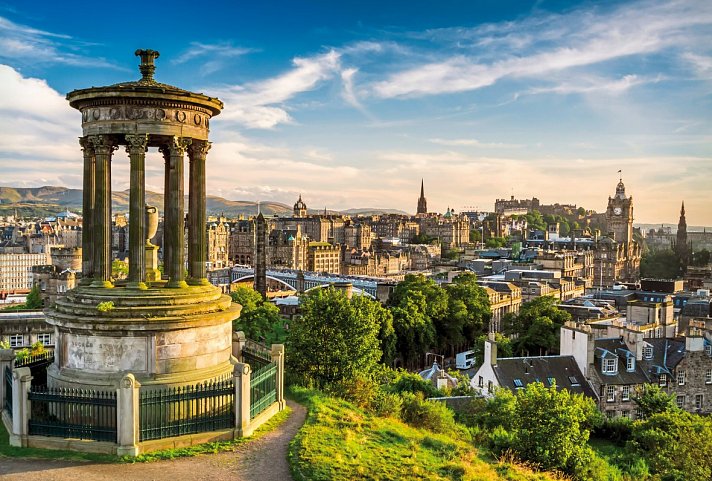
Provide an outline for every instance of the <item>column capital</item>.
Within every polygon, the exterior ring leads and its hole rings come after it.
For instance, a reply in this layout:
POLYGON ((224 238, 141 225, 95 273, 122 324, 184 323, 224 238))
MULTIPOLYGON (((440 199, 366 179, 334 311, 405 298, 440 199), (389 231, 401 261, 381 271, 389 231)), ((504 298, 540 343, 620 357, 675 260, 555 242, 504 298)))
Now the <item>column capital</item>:
POLYGON ((212 143, 208 141, 193 141, 188 148, 188 152, 191 159, 196 158, 205 158, 212 145, 212 143))
POLYGON ((93 154, 93 144, 89 141, 89 137, 79 137, 78 141, 82 150, 83 150, 85 154, 93 154))
POLYGON ((135 153, 139 153, 146 152, 148 143, 148 134, 126 134, 125 139, 127 144, 126 147, 126 152, 130 154, 135 153))
POLYGON ((176 156, 183 157, 187 149, 192 143, 192 138, 187 137, 183 137, 173 136, 167 143, 160 147, 159 146, 159 151, 164 154, 164 157, 171 156, 176 156))
POLYGON ((114 140, 114 139, 107 135, 100 134, 96 135, 87 136, 88 141, 91 146, 97 154, 109 155, 114 151, 118 149, 118 146, 114 140))

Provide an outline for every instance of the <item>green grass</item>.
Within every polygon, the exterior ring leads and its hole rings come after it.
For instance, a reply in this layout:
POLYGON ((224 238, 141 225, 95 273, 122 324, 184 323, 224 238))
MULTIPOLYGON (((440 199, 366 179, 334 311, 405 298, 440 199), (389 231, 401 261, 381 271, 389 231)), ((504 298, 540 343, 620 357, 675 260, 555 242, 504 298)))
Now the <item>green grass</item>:
POLYGON ((268 421, 257 429, 250 437, 226 441, 207 443, 189 447, 163 450, 144 454, 134 457, 118 457, 114 455, 84 453, 72 451, 14 447, 9 445, 9 436, 4 426, 0 427, 0 457, 35 458, 108 463, 125 463, 148 462, 194 456, 198 455, 232 451, 239 446, 260 438, 280 425, 288 418, 291 410, 288 406, 285 409, 275 415, 268 421))
POLYGON ((314 480, 346 481, 355 479, 378 480, 468 480, 549 481, 556 479, 547 473, 535 473, 528 469, 512 463, 495 461, 490 463, 481 458, 477 449, 468 440, 411 427, 396 419, 378 417, 368 413, 343 400, 329 397, 321 393, 300 388, 291 388, 291 396, 306 406, 309 412, 305 424, 290 445, 289 458, 294 478, 299 481, 314 480))

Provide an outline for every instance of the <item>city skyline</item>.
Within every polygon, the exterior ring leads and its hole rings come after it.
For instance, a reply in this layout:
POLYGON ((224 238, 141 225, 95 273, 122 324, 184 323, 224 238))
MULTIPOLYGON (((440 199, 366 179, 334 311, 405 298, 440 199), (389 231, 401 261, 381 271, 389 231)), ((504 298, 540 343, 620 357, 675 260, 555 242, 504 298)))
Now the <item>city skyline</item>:
MULTIPOLYGON (((684 199, 690 225, 712 225, 710 89, 712 74, 712 3, 690 1, 589 3, 551 2, 500 2, 470 6, 448 1, 438 12, 417 4, 409 11, 368 2, 337 5, 287 2, 266 7, 219 7, 220 22, 190 22, 190 29, 181 28, 187 8, 174 3, 156 25, 151 15, 136 15, 136 9, 111 10, 113 28, 86 29, 79 5, 38 2, 32 10, 0 4, 0 81, 6 93, 0 100, 2 185, 25 186, 58 185, 81 187, 81 153, 76 139, 80 134, 78 117, 63 97, 69 90, 138 79, 136 48, 158 49, 157 80, 214 95, 225 101, 225 111, 210 124, 214 144, 208 163, 208 193, 235 200, 271 200, 292 204, 300 193, 308 193, 310 208, 380 207, 415 212, 421 177, 425 179, 425 193, 431 211, 470 206, 490 211, 495 198, 538 198, 544 203, 573 203, 602 213, 622 171, 628 194, 634 197, 636 223, 675 223, 684 199)), ((162 159, 151 150, 147 164, 147 189, 162 192, 162 159)), ((119 150, 114 163, 114 189, 128 188, 128 158, 119 150)))

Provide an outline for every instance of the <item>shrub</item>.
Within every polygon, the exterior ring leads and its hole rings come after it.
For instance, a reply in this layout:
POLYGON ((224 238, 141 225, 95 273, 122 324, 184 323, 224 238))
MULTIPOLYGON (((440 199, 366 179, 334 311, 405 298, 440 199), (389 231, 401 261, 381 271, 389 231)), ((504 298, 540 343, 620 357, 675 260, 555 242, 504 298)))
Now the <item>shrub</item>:
POLYGON ((96 309, 100 312, 108 312, 112 311, 115 307, 113 301, 104 301, 106 302, 101 302, 97 304, 96 309))
POLYGON ((403 401, 400 395, 395 394, 383 391, 384 390, 378 389, 374 398, 372 408, 373 412, 379 416, 384 417, 389 417, 398 418, 400 417, 403 401))
POLYGON ((459 431, 454 419, 453 413, 442 403, 424 400, 422 393, 414 394, 406 392, 401 394, 403 402, 402 411, 402 420, 415 427, 422 428, 438 433, 451 433, 459 431))
POLYGON ((501 426, 497 426, 490 432, 488 440, 488 447, 494 455, 498 457, 510 452, 515 443, 516 439, 515 433, 507 430, 501 426))
POLYGON ((629 418, 619 417, 610 419, 606 419, 598 426, 593 430, 592 435, 598 438, 605 439, 613 442, 622 447, 631 438, 633 423, 629 418))
POLYGON ((352 379, 343 379, 328 386, 327 392, 332 395, 342 398, 351 402, 363 409, 371 410, 374 401, 379 390, 374 381, 364 376, 358 376, 352 379))
POLYGON ((395 380, 387 387, 391 392, 398 393, 420 393, 425 397, 437 397, 441 395, 440 391, 429 381, 423 379, 418 374, 399 371, 395 380))

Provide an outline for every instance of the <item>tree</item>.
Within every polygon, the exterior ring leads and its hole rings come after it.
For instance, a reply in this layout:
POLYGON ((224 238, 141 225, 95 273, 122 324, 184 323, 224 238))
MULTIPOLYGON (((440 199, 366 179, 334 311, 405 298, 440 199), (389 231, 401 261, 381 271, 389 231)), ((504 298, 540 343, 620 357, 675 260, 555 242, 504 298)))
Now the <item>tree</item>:
POLYGON ((477 337, 488 330, 488 326, 491 315, 489 298, 484 288, 477 284, 477 276, 471 273, 463 273, 456 277, 451 284, 444 286, 448 299, 448 310, 446 316, 435 320, 436 331, 438 336, 437 340, 440 347, 450 346, 453 355, 455 346, 466 344, 471 345, 477 337))
POLYGON ((279 309, 270 302, 265 302, 260 294, 252 288, 246 287, 238 287, 231 295, 233 302, 241 305, 242 307, 239 318, 233 321, 233 328, 244 332, 247 337, 268 344, 275 342, 284 342, 285 336, 285 321, 280 315, 279 309))
POLYGON ((387 316, 379 302, 371 300, 363 296, 355 296, 350 300, 343 291, 331 287, 312 291, 302 298, 302 318, 292 321, 287 342, 287 361, 290 373, 297 381, 324 389, 336 383, 353 380, 359 377, 371 376, 382 354, 378 337, 381 330, 381 324, 387 316))
POLYGON ((688 481, 707 481, 712 479, 712 458, 708 455, 712 450, 712 419, 688 413, 679 409, 673 409, 656 413, 642 421, 634 423, 630 445, 645 458, 653 473, 660 475, 658 479, 688 481))
POLYGON ((666 250, 644 253, 641 259, 640 270, 640 275, 642 278, 675 279, 680 275, 680 266, 676 254, 670 249, 666 250))
POLYGON ((542 296, 525 303, 521 307, 519 314, 504 316, 502 321, 503 333, 509 336, 516 336, 512 343, 514 353, 521 355, 547 355, 551 353, 558 353, 559 347, 559 332, 564 323, 571 320, 571 314, 556 307, 557 300, 551 296, 542 296))
POLYGON ((527 461, 532 462, 547 470, 557 469, 580 479, 588 479, 583 473, 593 457, 593 453, 587 442, 590 435, 590 429, 600 415, 597 411, 594 402, 580 394, 574 394, 565 389, 557 390, 555 386, 547 388, 542 383, 536 382, 528 385, 526 389, 518 392, 513 416, 511 420, 514 439, 512 447, 519 457, 527 461))
POLYGON ((43 301, 41 297, 39 285, 35 284, 27 295, 25 304, 23 308, 30 309, 41 309, 43 306, 43 301))
POLYGON ((673 395, 668 394, 658 386, 653 384, 647 384, 645 387, 636 392, 632 399, 636 404, 640 413, 642 418, 647 418, 653 415, 678 409, 675 402, 673 395))
POLYGON ((128 273, 128 267, 127 263, 122 261, 118 259, 114 259, 111 264, 112 272, 112 277, 116 279, 123 279, 127 277, 128 273))
POLYGON ((691 265, 702 267, 709 265, 710 261, 711 255, 709 250, 705 249, 699 250, 701 251, 693 252, 691 265))

